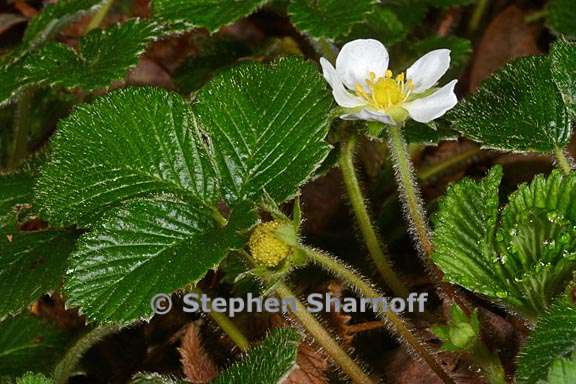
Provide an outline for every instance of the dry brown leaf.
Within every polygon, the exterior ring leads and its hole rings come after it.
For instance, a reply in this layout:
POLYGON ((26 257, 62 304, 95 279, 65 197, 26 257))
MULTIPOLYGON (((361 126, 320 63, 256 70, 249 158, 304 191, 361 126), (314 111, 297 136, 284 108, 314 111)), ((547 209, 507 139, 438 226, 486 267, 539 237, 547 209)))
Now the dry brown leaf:
POLYGON ((537 44, 538 38, 543 27, 537 23, 529 24, 525 24, 525 18, 530 11, 524 10, 514 5, 511 5, 505 9, 492 20, 486 29, 475 52, 470 77, 469 88, 470 92, 479 86, 480 82, 508 62, 516 58, 531 55, 537 55, 542 53, 537 44))
POLYGON ((297 358, 297 366, 281 384, 326 384, 328 381, 325 374, 329 366, 328 359, 324 356, 323 352, 316 347, 305 342, 302 342, 299 347, 297 358))
POLYGON ((184 373, 187 381, 196 384, 207 383, 213 380, 218 374, 218 368, 202 346, 202 342, 196 325, 192 323, 187 328, 185 333, 182 338, 181 345, 178 349, 184 373))

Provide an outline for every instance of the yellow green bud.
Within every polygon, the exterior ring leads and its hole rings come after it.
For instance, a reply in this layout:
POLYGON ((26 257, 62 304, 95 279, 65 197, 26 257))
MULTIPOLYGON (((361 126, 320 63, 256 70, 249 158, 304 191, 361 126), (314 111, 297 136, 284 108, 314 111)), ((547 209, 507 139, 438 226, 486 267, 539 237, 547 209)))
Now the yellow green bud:
POLYGON ((291 247, 277 236, 277 230, 286 223, 279 220, 275 220, 258 225, 252 232, 249 242, 249 248, 252 255, 255 260, 259 265, 263 265, 267 267, 275 267, 291 253, 291 247))

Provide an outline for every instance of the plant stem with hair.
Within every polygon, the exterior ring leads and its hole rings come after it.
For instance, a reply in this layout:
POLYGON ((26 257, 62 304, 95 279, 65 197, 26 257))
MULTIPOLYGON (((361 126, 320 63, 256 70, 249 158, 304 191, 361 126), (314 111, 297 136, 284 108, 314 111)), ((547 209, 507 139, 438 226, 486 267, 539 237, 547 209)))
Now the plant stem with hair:
POLYGON ((326 352, 342 369, 352 380, 354 383, 365 384, 374 384, 374 381, 369 378, 358 365, 336 342, 333 338, 318 321, 296 297, 294 293, 283 283, 278 283, 275 289, 276 294, 282 299, 295 299, 296 307, 293 313, 294 316, 306 330, 326 352))
MULTIPOLYGON (((414 335, 406 321, 394 312, 385 310, 378 305, 378 314, 385 322, 390 330, 398 335, 402 341, 404 341, 410 350, 427 363, 430 368, 447 384, 455 384, 454 380, 442 369, 441 365, 434 357, 431 351, 428 350, 425 344, 414 335)), ((383 297, 372 285, 350 267, 344 264, 338 260, 320 251, 304 246, 302 248, 313 262, 340 278, 345 284, 356 291, 365 298, 376 299, 383 297)))
POLYGON ((13 140, 11 149, 8 156, 7 163, 8 169, 15 169, 26 156, 27 152, 28 137, 30 132, 31 120, 32 104, 36 89, 35 87, 30 87, 22 92, 18 98, 13 121, 13 140))
POLYGON ((555 149, 554 153, 557 161, 557 166, 561 169, 564 174, 569 175, 572 170, 572 162, 571 160, 566 153, 564 149, 560 148, 555 148, 555 149))
POLYGON ((376 231, 372 223, 364 197, 362 193, 354 165, 354 156, 356 144, 356 138, 353 134, 349 134, 342 143, 339 163, 342 175, 350 202, 363 238, 370 255, 377 269, 386 283, 397 297, 406 297, 409 292, 393 270, 391 262, 384 252, 384 247, 379 239, 376 231))

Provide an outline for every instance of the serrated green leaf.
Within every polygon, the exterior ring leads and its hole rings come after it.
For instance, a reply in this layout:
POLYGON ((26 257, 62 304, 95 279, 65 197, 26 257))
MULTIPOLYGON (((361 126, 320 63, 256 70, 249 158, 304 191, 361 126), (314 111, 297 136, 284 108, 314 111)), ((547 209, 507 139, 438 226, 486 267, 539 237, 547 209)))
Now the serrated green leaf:
POLYGON ((545 378, 554 360, 561 357, 565 357, 576 350, 576 307, 566 298, 561 298, 551 307, 549 311, 540 318, 535 329, 529 337, 526 343, 520 352, 516 377, 519 384, 536 384, 540 380, 545 378))
POLYGON ((432 257, 435 264, 439 266, 444 273, 447 280, 471 290, 493 296, 499 296, 502 289, 498 276, 495 272, 496 256, 491 250, 492 246, 492 238, 496 229, 499 204, 498 190, 502 175, 502 168, 494 167, 486 178, 478 182, 469 179, 465 179, 450 187, 440 203, 438 212, 434 219, 435 225, 435 230, 433 238, 434 250, 432 257))
POLYGON ((26 374, 16 380, 16 384, 50 384, 54 383, 54 381, 41 374, 27 373, 26 374))
POLYGON ((98 29, 92 31, 81 39, 77 53, 65 44, 53 43, 43 48, 25 60, 26 77, 28 82, 68 88, 80 88, 86 91, 91 91, 109 86, 115 80, 122 79, 130 68, 136 65, 139 57, 153 38, 157 35, 157 27, 152 23, 136 20, 130 20, 105 30, 98 29))
POLYGON ((44 294, 58 286, 64 273, 68 256, 72 249, 74 242, 74 236, 66 232, 47 230, 30 232, 20 231, 13 227, 0 228, 0 295, 9 299, 0 301, 0 319, 20 311, 44 294))
POLYGON ((67 24, 76 20, 83 16, 96 11, 103 4, 105 0, 61 0, 56 3, 49 5, 30 21, 23 38, 23 43, 26 48, 34 48, 39 44, 47 40, 67 24))
POLYGON ((547 20, 549 25, 555 32, 572 38, 576 37, 576 9, 572 0, 550 0, 547 4, 548 16, 547 20))
POLYGON ((197 281, 225 257, 229 249, 243 247, 244 239, 238 234, 252 225, 255 219, 247 208, 237 207, 225 228, 219 228, 212 216, 212 211, 178 199, 173 196, 164 195, 151 199, 140 199, 132 201, 105 216, 90 233, 81 238, 71 259, 64 290, 69 298, 69 304, 79 306, 89 319, 105 322, 126 322, 152 316, 150 301, 157 293, 168 293, 197 281))
POLYGON ((73 114, 60 123, 60 128, 53 142, 53 158, 44 168, 36 189, 38 202, 43 216, 54 225, 66 225, 76 223, 88 224, 98 218, 102 211, 118 204, 127 199, 154 193, 169 192, 182 195, 197 202, 201 206, 211 206, 217 196, 217 185, 216 176, 200 129, 186 102, 179 96, 165 90, 143 87, 118 90, 96 100, 93 104, 80 106, 73 114))
POLYGON ((194 108, 204 128, 210 136, 214 146, 214 155, 220 172, 224 197, 229 202, 245 199, 258 200, 265 191, 277 202, 282 202, 292 196, 322 162, 331 148, 324 141, 328 131, 327 115, 332 103, 323 80, 314 66, 296 58, 286 58, 269 65, 251 63, 239 66, 218 76, 207 84, 199 93, 197 103, 194 108))
POLYGON ((241 18, 249 15, 269 1, 267 0, 196 0, 192 1, 188 0, 153 0, 152 5, 154 17, 163 23, 172 24, 172 28, 178 31, 187 30, 200 27, 204 27, 213 32, 217 31, 221 27, 229 24, 241 18))
POLYGON ((567 359, 562 358, 554 361, 552 365, 548 374, 548 378, 545 384, 572 384, 576 382, 576 353, 573 353, 571 358, 567 359))
POLYGON ((447 117, 454 123, 453 128, 466 137, 479 142, 485 147, 507 150, 549 152, 557 148, 562 148, 568 143, 571 133, 568 115, 560 94, 552 79, 550 63, 547 57, 538 57, 534 56, 520 59, 508 65, 484 82, 474 94, 459 104, 447 117))
POLYGON ((137 20, 132 20, 116 25, 106 30, 94 30, 81 39, 77 52, 68 46, 60 43, 51 43, 29 55, 23 61, 0 68, 0 105, 10 102, 25 88, 33 86, 55 86, 67 88, 80 88, 88 92, 109 86, 114 80, 122 79, 130 68, 136 65, 139 57, 144 51, 148 44, 158 33, 157 28, 154 24, 137 20))
POLYGON ((576 117, 576 43, 574 43, 563 41, 557 41, 552 46, 550 56, 552 73, 552 77, 562 96, 568 110, 571 114, 573 118, 576 117))
POLYGON ((298 343, 300 338, 295 330, 288 328, 274 329, 267 338, 258 346, 252 349, 246 357, 222 373, 214 380, 213 384, 246 383, 277 383, 295 366, 298 343))
POLYGON ((47 322, 26 314, 22 314, 12 318, 7 319, 0 323, 0 375, 19 376, 29 371, 40 372, 47 372, 64 352, 69 341, 69 336, 63 331, 54 327, 47 322))
POLYGON ((447 280, 506 304, 531 319, 536 318, 564 288, 565 284, 576 269, 576 231, 574 227, 576 208, 571 202, 576 191, 576 175, 563 175, 555 170, 547 179, 541 176, 535 178, 531 185, 522 185, 509 198, 509 202, 502 212, 501 219, 498 218, 498 181, 492 171, 490 176, 478 183, 465 180, 450 188, 440 206, 434 239, 435 251, 432 259, 443 271, 447 280), (498 220, 502 224, 497 228, 498 220))
POLYGON ((292 0, 288 8, 288 13, 292 22, 299 30, 316 38, 324 38, 335 39, 345 34, 349 33, 353 25, 362 21, 373 11, 377 8, 377 2, 373 0, 356 0, 352 2, 345 0, 292 0))

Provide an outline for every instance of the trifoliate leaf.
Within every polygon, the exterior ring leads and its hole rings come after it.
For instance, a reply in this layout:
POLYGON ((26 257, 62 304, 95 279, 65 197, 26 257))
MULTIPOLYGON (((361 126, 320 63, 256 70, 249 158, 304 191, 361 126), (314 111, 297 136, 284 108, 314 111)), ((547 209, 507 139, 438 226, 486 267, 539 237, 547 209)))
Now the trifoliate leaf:
POLYGON ((552 73, 552 77, 562 96, 568 110, 574 118, 576 115, 576 43, 573 43, 565 41, 557 41, 552 46, 550 56, 552 73))
POLYGON ((571 358, 568 359, 562 358, 555 360, 552 365, 548 374, 547 384, 572 384, 576 382, 576 353, 573 353, 571 358))
POLYGON ((85 15, 96 11, 106 0, 61 0, 53 4, 49 5, 30 21, 23 38, 23 43, 25 47, 32 48, 47 40, 67 24, 76 20, 85 15))
POLYGON ((366 18, 368 14, 375 10, 377 6, 377 2, 373 0, 356 0, 352 2, 344 0, 292 0, 288 8, 288 13, 292 22, 299 30, 316 38, 324 38, 335 39, 345 34, 349 33, 353 25, 362 21, 366 18))
POLYGON ((90 233, 81 238, 71 260, 64 289, 69 299, 69 305, 79 306, 88 318, 100 322, 128 322, 142 318, 148 318, 152 315, 151 300, 157 293, 170 293, 175 290, 196 282, 225 257, 229 249, 243 247, 244 239, 238 234, 253 224, 254 218, 246 208, 237 207, 225 228, 220 228, 212 216, 212 211, 189 201, 183 201, 167 194, 151 199, 137 199, 104 216, 90 233))
POLYGON ((72 249, 74 242, 74 236, 66 232, 50 230, 27 232, 19 230, 14 227, 10 226, 0 229, 0 295, 10 299, 0 301, 0 319, 18 312, 36 300, 42 295, 55 288, 59 285, 64 273, 68 256, 72 249))
POLYGON ((54 327, 48 323, 35 317, 25 314, 7 319, 0 323, 0 375, 19 376, 29 371, 44 372, 51 370, 54 364, 64 352, 69 341, 69 337, 65 332, 54 327))
POLYGON ((161 23, 172 25, 172 28, 179 31, 196 28, 204 27, 213 32, 217 31, 221 27, 229 24, 241 18, 249 15, 269 1, 267 0, 237 0, 233 1, 227 0, 153 0, 152 5, 154 18, 158 19, 161 23))
POLYGON ((435 230, 433 238, 434 250, 432 257, 435 264, 439 266, 444 273, 447 280, 471 290, 493 296, 499 296, 502 289, 496 269, 496 256, 492 249, 492 243, 497 221, 499 204, 498 190, 502 175, 501 167, 494 167, 486 178, 478 182, 468 179, 463 180, 449 188, 439 205, 439 209, 435 219, 435 230))
POLYGON ((288 328, 274 329, 267 338, 258 346, 252 349, 243 359, 226 370, 214 380, 213 384, 246 383, 277 383, 295 366, 298 343, 300 338, 295 330, 288 328))
POLYGON ((217 195, 217 181, 204 139, 200 129, 186 102, 179 96, 165 90, 143 87, 118 90, 98 99, 92 105, 82 105, 70 116, 61 122, 59 130, 53 142, 53 157, 43 170, 37 188, 37 198, 43 216, 47 217, 52 224, 65 225, 76 223, 88 224, 96 219, 104 209, 117 205, 127 199, 159 192, 169 192, 181 195, 193 200, 200 206, 211 206, 217 195))
POLYGON ((26 374, 16 380, 16 384, 50 384, 54 383, 54 381, 41 374, 27 373, 26 374))
POLYGON ((537 324, 535 329, 529 337, 520 353, 516 378, 519 384, 535 384, 546 378, 547 373, 555 360, 562 357, 567 357, 576 350, 576 307, 572 304, 568 298, 561 298, 553 305, 548 312, 542 315, 537 324))
POLYGON ((481 87, 471 96, 459 104, 448 116, 454 123, 453 128, 466 137, 479 142, 486 147, 505 150, 551 152, 556 148, 562 148, 567 144, 571 134, 568 115, 560 94, 552 79, 549 59, 545 57, 525 57, 507 65, 483 83, 481 87))
POLYGON ((576 38, 576 9, 572 0, 550 0, 547 4, 548 16, 547 20, 549 25, 555 32, 571 38, 576 38))
POLYGON ((239 66, 216 77, 200 91, 195 109, 204 129, 208 132, 214 146, 214 153, 220 173, 224 197, 229 202, 244 199, 258 200, 265 191, 278 203, 290 198, 321 163, 328 153, 330 147, 324 140, 328 130, 327 116, 332 102, 323 80, 314 66, 296 58, 286 58, 269 65, 251 63, 239 66))

